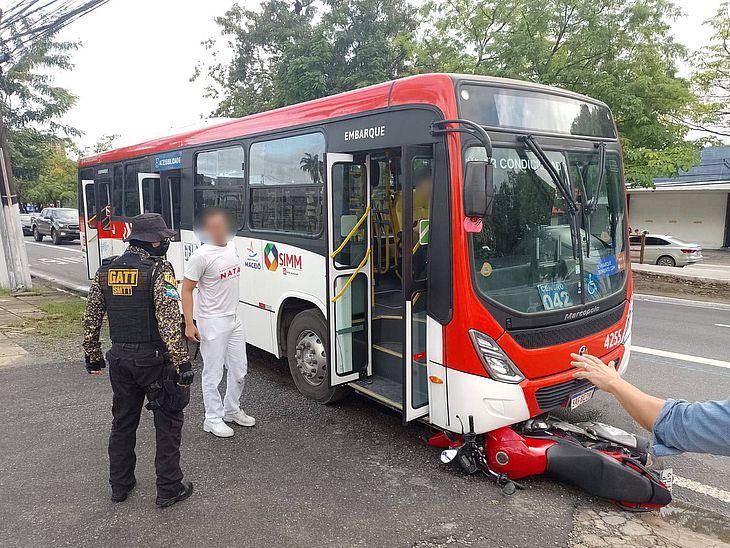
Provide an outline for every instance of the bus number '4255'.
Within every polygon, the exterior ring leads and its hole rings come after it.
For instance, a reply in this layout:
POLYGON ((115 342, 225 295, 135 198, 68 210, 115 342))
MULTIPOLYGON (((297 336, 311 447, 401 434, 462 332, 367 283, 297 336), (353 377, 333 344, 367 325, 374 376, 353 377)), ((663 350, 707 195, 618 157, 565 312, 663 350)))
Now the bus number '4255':
POLYGON ((610 333, 606 337, 604 343, 604 347, 608 349, 618 345, 622 339, 623 329, 619 329, 610 333))

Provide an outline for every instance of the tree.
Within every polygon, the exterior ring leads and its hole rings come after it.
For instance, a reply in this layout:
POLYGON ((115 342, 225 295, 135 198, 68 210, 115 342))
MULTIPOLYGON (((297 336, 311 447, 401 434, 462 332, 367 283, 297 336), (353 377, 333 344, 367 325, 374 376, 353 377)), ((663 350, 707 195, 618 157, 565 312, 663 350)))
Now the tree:
POLYGON ((31 203, 40 204, 60 203, 62 206, 73 207, 77 205, 77 171, 76 163, 67 157, 63 148, 58 148, 51 153, 41 171, 37 180, 27 191, 27 198, 31 203))
POLYGON ((693 82, 702 101, 692 120, 682 120, 690 125, 694 129, 706 132, 712 135, 730 136, 730 2, 725 2, 720 7, 714 17, 704 23, 713 31, 710 44, 697 52, 693 58, 693 65, 695 69, 693 76, 693 82))
POLYGON ((57 148, 64 148, 70 144, 70 138, 81 135, 79 131, 61 122, 62 116, 76 104, 77 97, 65 89, 54 85, 51 77, 46 74, 49 69, 71 70, 72 66, 70 54, 78 48, 78 43, 45 41, 31 47, 16 64, 12 66, 0 80, 0 115, 8 130, 10 154, 14 175, 18 183, 18 192, 21 201, 31 201, 27 193, 46 167, 47 162, 57 148))
POLYGON ((209 79, 208 96, 220 99, 215 115, 242 116, 390 80, 404 73, 411 57, 413 35, 417 27, 416 12, 406 0, 303 0, 298 13, 289 1, 265 0, 258 11, 245 10, 237 4, 216 20, 226 41, 225 46, 233 50, 233 60, 229 65, 218 61, 217 54, 220 43, 210 39, 205 45, 213 62, 197 66, 193 79, 206 75, 209 79))
POLYGON ((206 45, 214 54, 220 46, 233 50, 233 62, 198 67, 194 78, 207 74, 210 79, 209 95, 219 99, 217 115, 242 116, 421 72, 454 72, 515 78, 568 89, 602 100, 612 108, 624 148, 627 180, 651 186, 653 177, 671 175, 696 163, 702 143, 687 140, 688 120, 702 107, 690 83, 677 75, 677 62, 686 58, 687 50, 672 37, 669 25, 680 13, 671 0, 430 0, 418 13, 404 0, 306 0, 298 13, 289 1, 265 0, 259 10, 244 10, 237 5, 217 20, 226 44, 210 40, 206 45))
POLYGON ((305 153, 303 158, 300 159, 300 169, 309 175, 314 183, 320 183, 324 178, 324 163, 322 159, 320 159, 318 154, 305 153))
MULTIPOLYGON (((60 29, 107 2, 106 0, 17 0, 4 10, 0 9, 0 72, 11 72, 20 66, 13 78, 1 78, 5 93, 0 104, 0 146, 2 166, 0 173, 3 203, 0 218, 0 286, 13 289, 28 288, 32 286, 28 262, 19 222, 18 196, 11 161, 12 152, 8 134, 8 118, 16 120, 16 129, 32 130, 37 127, 34 123, 44 124, 52 130, 63 112, 63 105, 73 101, 73 97, 64 90, 52 87, 48 78, 32 72, 33 61, 37 64, 39 53, 49 65, 67 63, 62 44, 55 44, 62 51, 55 57, 47 56, 52 45, 52 38, 60 29), (13 96, 18 98, 25 116, 17 116, 8 99, 13 96), (26 83, 16 77, 25 75, 36 77, 26 83), (20 86, 13 88, 12 81, 19 82, 20 86)), ((25 144, 33 139, 26 139, 25 144)))
POLYGON ((500 0, 434 0, 424 7, 424 15, 434 21, 434 31, 423 39, 418 54, 417 67, 422 70, 451 71, 516 78, 569 89, 604 101, 612 110, 624 145, 627 180, 649 186, 654 177, 673 174, 697 161, 700 144, 686 141, 688 128, 681 120, 693 112, 698 103, 688 82, 677 76, 677 62, 686 55, 686 50, 671 37, 669 23, 680 15, 673 3, 667 0, 500 0))
POLYGON ((121 136, 118 134, 109 134, 107 135, 102 135, 97 141, 93 147, 92 152, 96 154, 102 153, 113 149, 117 140, 121 136))

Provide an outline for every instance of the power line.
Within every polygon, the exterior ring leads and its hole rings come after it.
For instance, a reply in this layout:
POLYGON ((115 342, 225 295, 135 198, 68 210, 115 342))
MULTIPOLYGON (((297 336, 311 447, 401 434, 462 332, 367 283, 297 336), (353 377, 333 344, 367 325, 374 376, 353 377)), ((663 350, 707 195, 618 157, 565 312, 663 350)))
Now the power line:
POLYGON ((35 44, 46 39, 79 18, 106 4, 110 0, 21 0, 6 10, 0 10, 0 65, 7 67, 15 63, 35 44))

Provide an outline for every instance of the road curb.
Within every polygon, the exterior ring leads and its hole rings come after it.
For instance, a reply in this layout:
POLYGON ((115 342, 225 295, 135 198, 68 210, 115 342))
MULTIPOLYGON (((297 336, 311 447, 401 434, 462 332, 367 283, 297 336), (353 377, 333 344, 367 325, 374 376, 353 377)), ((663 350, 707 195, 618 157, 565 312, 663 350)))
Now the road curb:
POLYGON ((730 280, 711 279, 696 277, 679 276, 663 273, 651 272, 632 268, 632 273, 634 284, 634 290, 638 293, 657 295, 670 295, 692 299, 694 297, 709 297, 713 302, 730 303, 727 296, 730 295, 730 280))
POLYGON ((36 278, 50 283, 61 288, 77 293, 84 296, 88 295, 91 286, 82 285, 48 275, 31 269, 30 273, 33 278, 36 278))

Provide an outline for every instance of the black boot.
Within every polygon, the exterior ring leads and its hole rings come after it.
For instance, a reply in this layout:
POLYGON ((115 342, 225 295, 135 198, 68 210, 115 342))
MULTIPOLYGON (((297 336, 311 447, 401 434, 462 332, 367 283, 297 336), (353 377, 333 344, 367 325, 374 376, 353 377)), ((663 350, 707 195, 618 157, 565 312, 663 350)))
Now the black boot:
POLYGON ((121 502, 125 501, 128 497, 130 492, 133 490, 136 485, 136 480, 131 486, 127 487, 112 487, 112 493, 111 498, 112 502, 121 502))
POLYGON ((182 501, 188 498, 193 492, 193 484, 189 481, 183 480, 181 483, 182 487, 182 491, 178 495, 168 498, 163 498, 158 496, 156 500, 156 505, 160 507, 168 507, 173 505, 178 502, 182 501))

